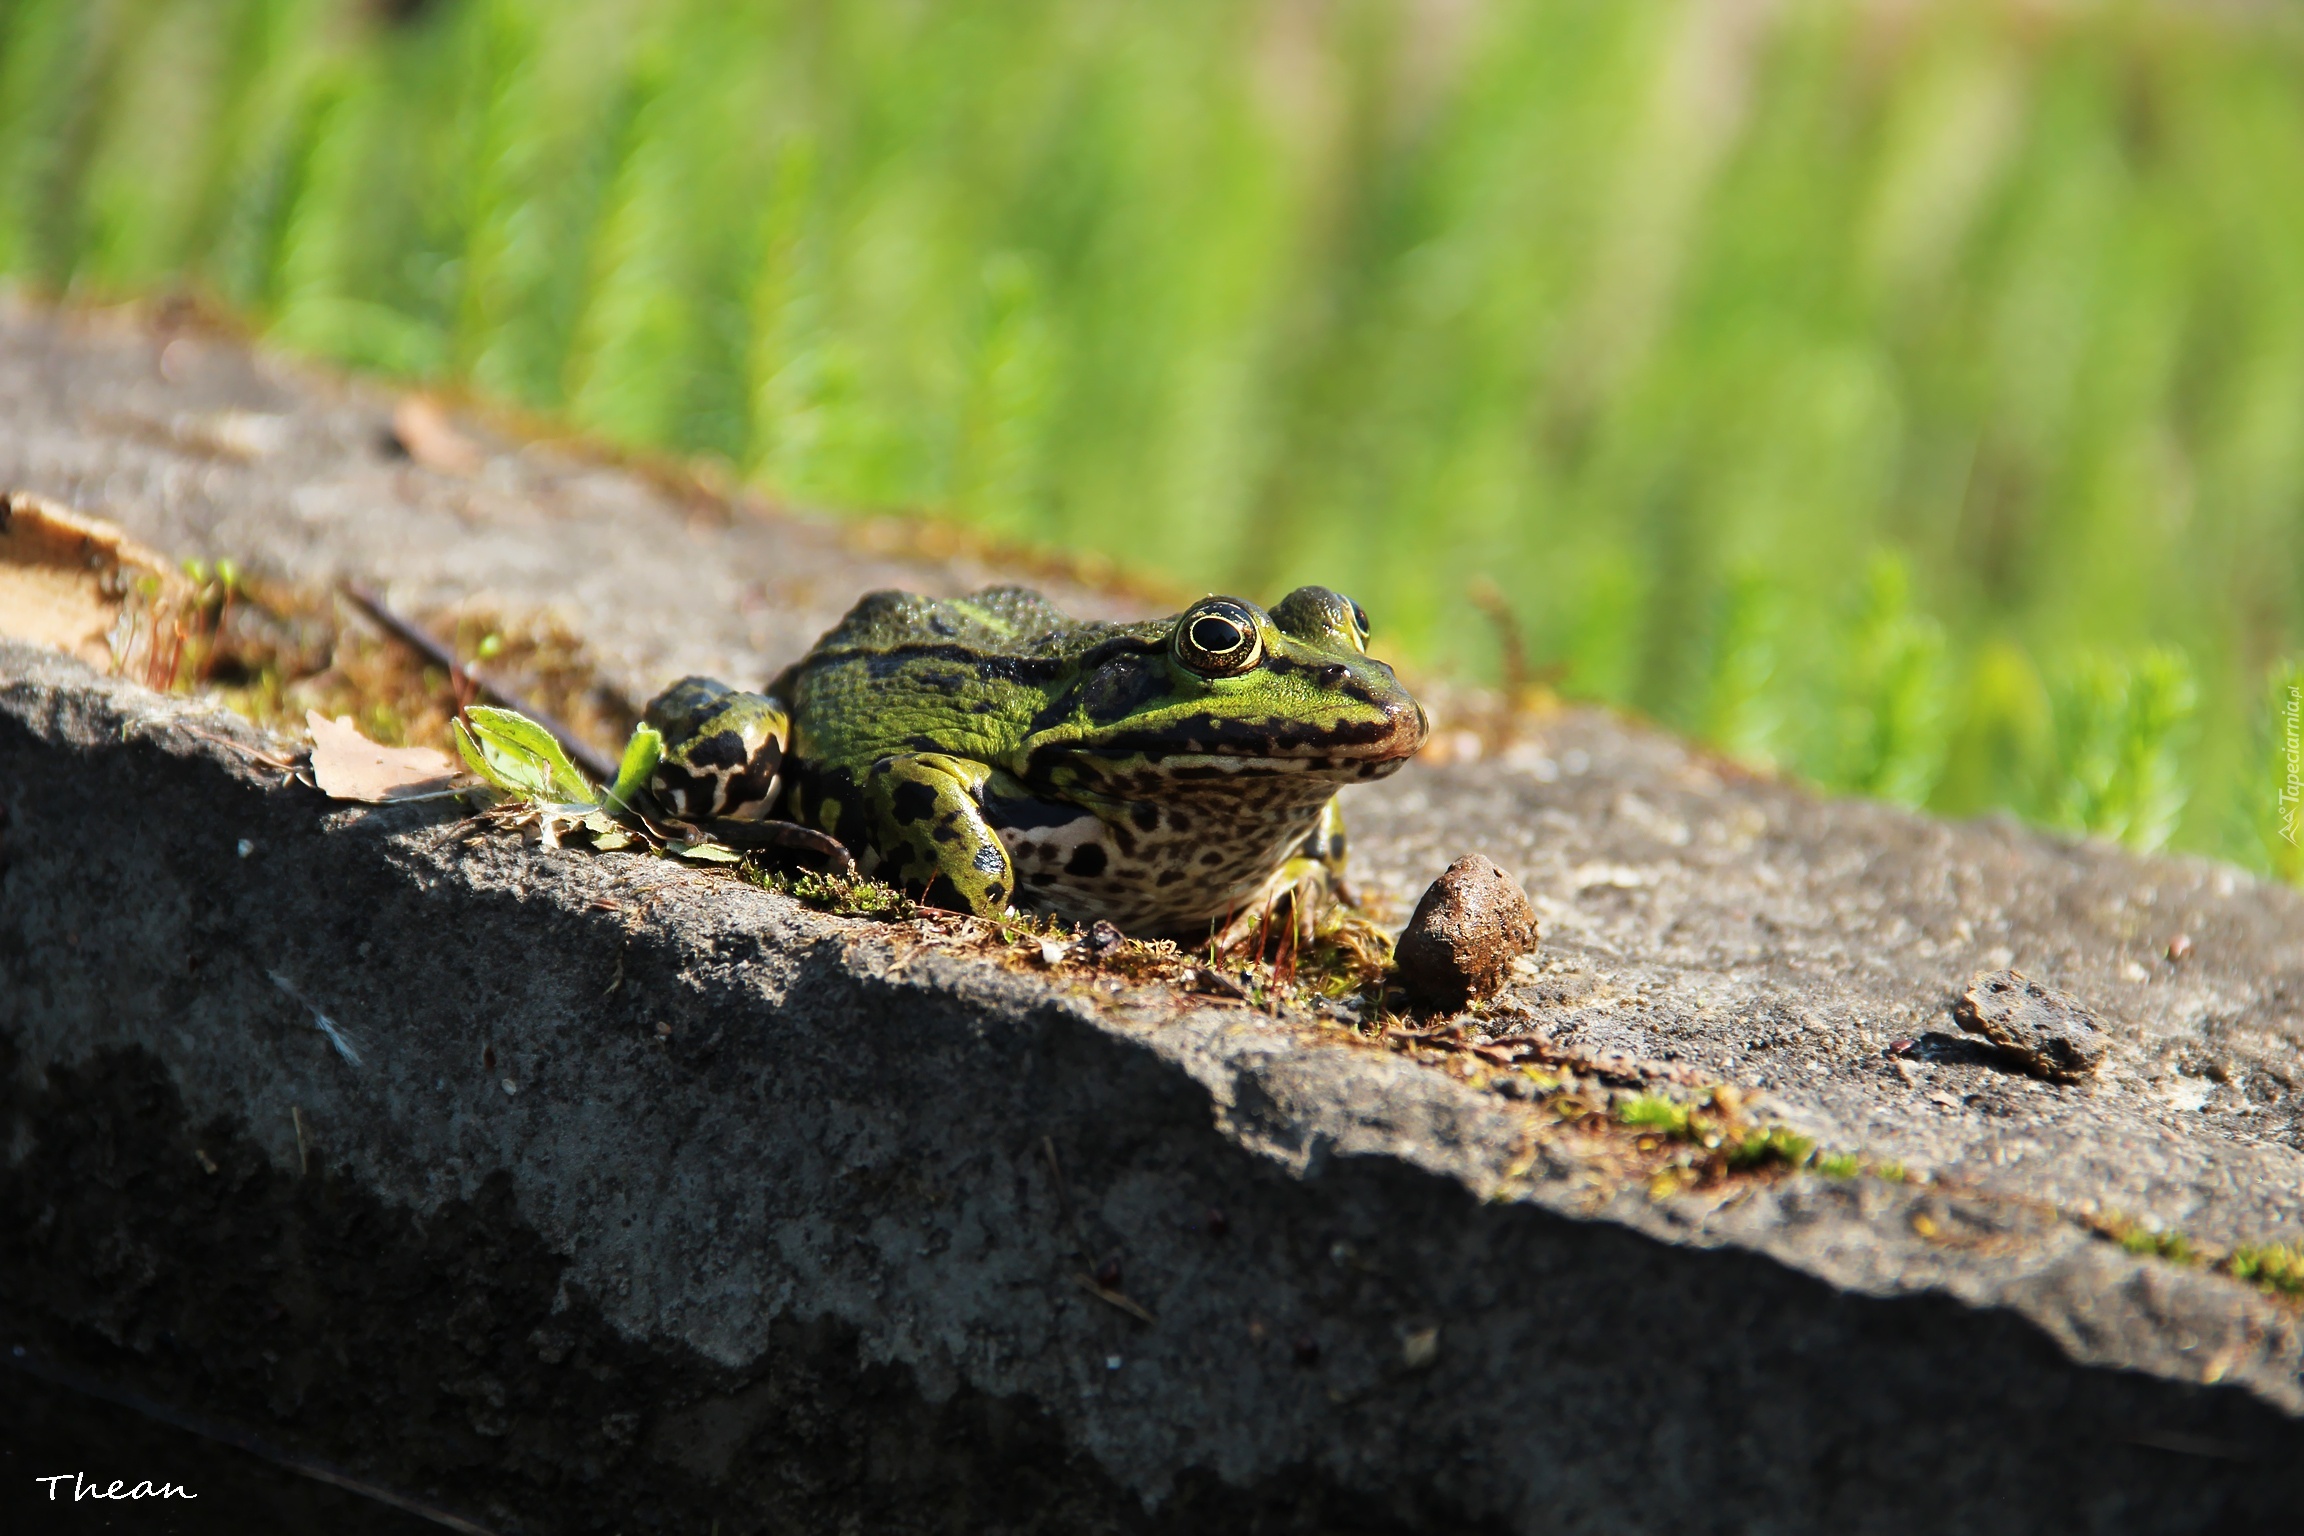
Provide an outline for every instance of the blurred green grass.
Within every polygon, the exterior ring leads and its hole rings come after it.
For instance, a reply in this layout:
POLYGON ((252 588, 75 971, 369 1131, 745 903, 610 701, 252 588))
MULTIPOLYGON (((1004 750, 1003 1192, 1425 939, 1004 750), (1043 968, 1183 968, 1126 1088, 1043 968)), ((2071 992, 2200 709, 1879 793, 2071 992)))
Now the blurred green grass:
POLYGON ((282 343, 393 374, 458 381, 631 443, 713 456, 783 498, 842 509, 907 508, 1265 598, 1315 578, 1360 596, 1389 644, 1429 665, 1500 677, 1499 636, 1467 594, 1491 582, 1564 692, 1619 702, 1825 785, 1965 814, 1993 807, 2149 847, 2169 841, 2298 878, 2277 798, 2289 765, 2281 710, 2297 682, 2304 475, 2304 22, 2287 6, 1962 0, 1161 0, 790 0, 0 0, 0 273, 97 297, 190 285, 252 316, 282 343))

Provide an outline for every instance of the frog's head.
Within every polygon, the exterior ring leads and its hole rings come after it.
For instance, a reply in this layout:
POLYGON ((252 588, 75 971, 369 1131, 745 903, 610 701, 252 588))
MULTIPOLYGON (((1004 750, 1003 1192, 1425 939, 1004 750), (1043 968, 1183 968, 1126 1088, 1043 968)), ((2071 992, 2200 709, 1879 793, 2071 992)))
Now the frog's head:
MULTIPOLYGON (((1268 610, 1239 598, 1211 595, 1166 625, 1133 627, 1130 642, 1100 645, 1084 657, 1080 675, 1043 713, 1026 746, 1036 768, 1062 761, 1094 777, 1140 780, 1146 771, 1175 782, 1284 776, 1312 788, 1383 777, 1419 749, 1429 730, 1427 716, 1386 665, 1367 655, 1367 617, 1357 604, 1330 589, 1306 586, 1268 610)), ((1125 786, 1143 795, 1153 786, 1139 782, 1125 786)))

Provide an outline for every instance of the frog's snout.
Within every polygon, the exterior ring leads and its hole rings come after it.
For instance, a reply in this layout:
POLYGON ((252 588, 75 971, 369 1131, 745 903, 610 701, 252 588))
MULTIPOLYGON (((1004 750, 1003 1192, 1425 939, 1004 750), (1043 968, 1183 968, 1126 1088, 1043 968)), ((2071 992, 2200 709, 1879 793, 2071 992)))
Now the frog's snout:
POLYGON ((1383 728, 1369 739, 1365 756, 1368 760, 1394 766, 1412 756, 1424 743, 1430 732, 1429 717, 1421 703, 1403 692, 1381 704, 1383 728))

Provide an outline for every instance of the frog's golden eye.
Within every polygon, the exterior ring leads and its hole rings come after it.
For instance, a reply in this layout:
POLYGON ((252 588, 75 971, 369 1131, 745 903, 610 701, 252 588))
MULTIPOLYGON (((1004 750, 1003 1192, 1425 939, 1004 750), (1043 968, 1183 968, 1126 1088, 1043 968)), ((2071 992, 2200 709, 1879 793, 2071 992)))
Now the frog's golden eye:
POLYGON ((1372 627, 1365 610, 1354 600, 1351 604, 1352 617, 1363 645, 1372 635, 1372 627))
POLYGON ((1212 598, 1187 611, 1175 629, 1172 645, 1178 661, 1194 672, 1209 677, 1236 675, 1251 669, 1261 660, 1262 644, 1255 617, 1241 604, 1230 599, 1212 598))

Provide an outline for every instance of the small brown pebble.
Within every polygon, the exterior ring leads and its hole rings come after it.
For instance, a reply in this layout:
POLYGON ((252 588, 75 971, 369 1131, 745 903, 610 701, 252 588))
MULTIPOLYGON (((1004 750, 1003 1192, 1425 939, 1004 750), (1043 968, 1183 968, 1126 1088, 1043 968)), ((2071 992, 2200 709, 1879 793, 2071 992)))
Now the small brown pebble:
POLYGON ((2005 969, 1977 974, 1954 1008, 1954 1018, 1964 1030, 1984 1036, 2035 1074, 2059 1081, 2076 1081, 2094 1071, 2101 1062, 2109 1037, 2092 1012, 2072 996, 2030 980, 2017 972, 2005 969))
POLYGON ((2193 942, 2188 934, 2179 932, 2170 939, 2166 948, 2166 956, 2170 963, 2180 963, 2189 958, 2194 950, 2193 942))
POLYGON ((1121 1262, 1117 1256, 1111 1256, 1099 1265, 1094 1276, 1097 1284, 1109 1290, 1119 1288, 1123 1274, 1121 1262))
POLYGON ((1900 1057, 1911 1051, 1917 1042, 1912 1037, 1900 1037, 1890 1043, 1887 1049, 1887 1054, 1893 1057, 1900 1057))
POLYGON ((1412 1003, 1423 1013, 1452 1013, 1501 991, 1513 961, 1536 950, 1540 939, 1537 918, 1523 890, 1513 878, 1481 854, 1470 854, 1456 861, 1424 894, 1396 949, 1396 969, 1412 1003))
POLYGON ((1204 1228, 1211 1237, 1222 1237, 1227 1234, 1229 1227, 1228 1217, 1222 1208, 1211 1206, 1204 1215, 1204 1228))

